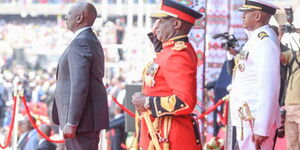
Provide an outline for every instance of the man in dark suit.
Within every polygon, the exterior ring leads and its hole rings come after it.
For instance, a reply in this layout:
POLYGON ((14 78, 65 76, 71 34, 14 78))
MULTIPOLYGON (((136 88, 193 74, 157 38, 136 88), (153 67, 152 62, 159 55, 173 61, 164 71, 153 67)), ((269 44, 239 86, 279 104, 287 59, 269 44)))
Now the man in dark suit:
MULTIPOLYGON (((50 142, 45 139, 40 135, 38 135, 39 142, 37 147, 36 150, 56 150, 56 145, 50 142)), ((43 124, 41 125, 40 125, 39 129, 46 135, 49 137, 50 137, 51 133, 51 127, 49 125, 43 124)))
POLYGON ((125 144, 127 135, 125 131, 125 116, 123 111, 119 106, 115 106, 114 111, 114 118, 110 121, 109 126, 110 131, 111 135, 110 137, 111 143, 111 149, 114 150, 124 150, 124 147, 123 149, 122 144, 125 144))
MULTIPOLYGON (((38 144, 38 134, 36 130, 33 127, 30 121, 28 116, 26 116, 22 122, 20 128, 24 129, 25 132, 22 134, 21 134, 17 143, 18 144, 17 149, 20 150, 33 150, 38 144)), ((35 118, 32 117, 34 122, 35 122, 35 118)))
POLYGON ((27 115, 24 119, 24 120, 19 121, 18 128, 19 135, 17 143, 17 150, 23 150, 25 146, 28 141, 28 136, 29 132, 33 130, 33 128, 29 120, 28 118, 27 120, 27 115))
POLYGON ((53 105, 52 116, 53 122, 59 125, 62 130, 66 143, 67 150, 98 150, 99 134, 100 130, 103 129, 108 128, 109 120, 108 116, 107 93, 102 81, 104 74, 104 56, 101 44, 91 28, 97 16, 96 8, 91 3, 85 2, 79 2, 72 6, 66 17, 66 22, 68 29, 74 33, 74 38, 59 59, 57 73, 57 83, 55 93, 55 100, 53 105))

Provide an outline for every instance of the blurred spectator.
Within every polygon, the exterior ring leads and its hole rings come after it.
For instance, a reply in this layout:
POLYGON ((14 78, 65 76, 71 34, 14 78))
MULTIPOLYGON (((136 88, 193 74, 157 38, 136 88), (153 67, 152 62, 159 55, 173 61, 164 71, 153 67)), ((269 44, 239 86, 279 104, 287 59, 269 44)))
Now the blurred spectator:
POLYGON ((3 83, 3 78, 4 77, 0 76, 0 127, 2 127, 3 123, 3 119, 1 118, 4 118, 5 114, 5 112, 6 102, 8 98, 8 92, 6 88, 3 83))
MULTIPOLYGON (((39 139, 38 145, 36 149, 37 150, 56 150, 56 145, 50 142, 45 139, 40 135, 38 135, 38 139, 39 139)), ((43 124, 42 125, 41 124, 39 128, 46 136, 50 137, 51 133, 51 127, 49 125, 43 124)))
MULTIPOLYGON (((58 4, 69 3, 73 3, 76 1, 74 0, 15 0, 17 1, 11 0, 0 0, 0 3, 10 3, 15 2, 23 4, 37 3, 46 4, 44 3, 58 4)), ((145 3, 149 3, 151 4, 160 2, 160 0, 144 0, 145 3)), ((107 0, 108 4, 116 4, 117 2, 117 0, 107 0)), ((93 3, 102 3, 103 0, 92 0, 93 3)), ((123 3, 127 3, 127 1, 125 0, 120 1, 123 3)), ((138 0, 134 0, 134 3, 138 3, 138 0)))
POLYGON ((55 90, 56 84, 55 80, 51 80, 49 84, 50 84, 48 89, 46 93, 46 97, 44 101, 47 105, 48 111, 48 115, 50 115, 52 111, 52 107, 53 103, 55 90))
MULTIPOLYGON (((120 18, 122 17, 118 18, 115 20, 116 30, 116 44, 122 44, 123 42, 123 40, 125 32, 124 29, 125 31, 125 22, 124 18, 120 18)), ((118 49, 119 61, 123 61, 124 59, 124 52, 122 48, 118 47, 118 49)))
POLYGON ((18 139, 20 139, 22 134, 26 132, 26 128, 24 128, 23 122, 24 124, 23 120, 19 120, 18 123, 18 132, 17 136, 18 134, 18 139))
MULTIPOLYGON (((18 140, 17 144, 18 150, 34 150, 35 148, 38 144, 37 132, 33 127, 31 124, 29 119, 27 115, 22 122, 21 125, 24 130, 25 130, 23 134, 21 134, 19 139, 18 140)), ((35 120, 34 121, 35 123, 35 120)))
MULTIPOLYGON (((125 118, 123 110, 118 106, 115 102, 111 101, 109 106, 110 120, 110 128, 109 126, 110 132, 109 130, 110 135, 111 145, 110 145, 112 150, 123 150, 122 146, 120 145, 125 145, 125 142, 127 134, 125 132, 125 118)), ((121 104, 123 104, 126 92, 125 89, 125 80, 122 76, 117 78, 113 78, 108 84, 107 91, 109 96, 112 96, 117 99, 117 101, 121 104)))
MULTIPOLYGON (((123 101, 125 97, 125 81, 123 77, 119 77, 117 78, 113 78, 110 82, 107 88, 108 95, 113 97, 117 99, 117 101, 121 104, 123 104, 123 101)), ((113 118, 115 113, 115 107, 118 107, 115 102, 111 102, 109 106, 110 108, 109 110, 110 118, 113 118)))
POLYGON ((20 135, 18 139, 17 145, 17 149, 19 150, 23 150, 25 146, 26 145, 29 128, 26 126, 25 126, 23 121, 19 123, 20 127, 21 128, 18 128, 22 130, 19 130, 19 133, 20 135))
POLYGON ((65 143, 58 143, 57 146, 56 150, 66 150, 66 148, 65 143))
MULTIPOLYGON (((287 82, 285 98, 285 107, 284 107, 286 111, 285 122, 285 131, 287 139, 287 149, 290 150, 296 150, 300 149, 300 133, 299 129, 300 125, 300 95, 299 91, 300 87, 300 54, 299 50, 292 49, 281 53, 281 58, 280 58, 282 63, 287 66, 288 70, 287 78, 287 82)), ((282 30, 283 32, 282 26, 279 32, 283 33, 282 30)))
POLYGON ((125 145, 126 137, 127 135, 125 131, 125 118, 124 111, 118 106, 117 105, 114 109, 114 118, 109 122, 110 126, 109 127, 111 135, 110 137, 111 143, 111 149, 114 150, 124 150, 126 149, 121 146, 124 145, 125 145))

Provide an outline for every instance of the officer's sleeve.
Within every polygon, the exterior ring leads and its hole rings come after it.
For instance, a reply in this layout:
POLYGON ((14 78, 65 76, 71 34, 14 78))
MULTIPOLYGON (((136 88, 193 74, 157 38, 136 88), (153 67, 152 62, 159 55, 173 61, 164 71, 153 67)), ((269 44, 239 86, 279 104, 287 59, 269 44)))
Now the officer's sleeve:
POLYGON ((277 45, 269 38, 263 38, 258 44, 256 53, 254 57, 254 64, 257 69, 257 86, 256 90, 258 91, 256 108, 253 108, 256 110, 254 115, 255 119, 254 128, 254 133, 260 135, 265 136, 269 136, 269 130, 275 122, 277 116, 279 112, 278 108, 279 108, 278 100, 280 84, 280 64, 279 59, 280 55, 280 51, 277 45))
POLYGON ((193 62, 193 59, 189 56, 187 52, 183 50, 184 51, 174 51, 172 55, 168 59, 165 66, 167 67, 162 70, 165 79, 167 83, 172 90, 172 95, 167 96, 163 97, 150 97, 150 108, 154 117, 159 117, 167 115, 181 115, 188 114, 192 113, 196 103, 196 62, 193 62))
POLYGON ((162 44, 152 32, 151 32, 147 34, 148 37, 152 43, 154 47, 155 52, 160 52, 162 48, 162 44))

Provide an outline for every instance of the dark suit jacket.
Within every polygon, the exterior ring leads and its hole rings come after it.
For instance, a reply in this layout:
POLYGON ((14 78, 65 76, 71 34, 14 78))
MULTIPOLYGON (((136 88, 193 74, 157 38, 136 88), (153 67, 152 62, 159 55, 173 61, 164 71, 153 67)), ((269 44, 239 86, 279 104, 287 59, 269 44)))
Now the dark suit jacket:
POLYGON ((17 150, 23 150, 28 140, 27 135, 28 137, 29 132, 28 132, 21 134, 21 135, 18 140, 17 145, 17 150))
POLYGON ((55 93, 55 100, 53 104, 52 117, 54 123, 60 125, 61 130, 66 123, 79 126, 77 128, 77 132, 92 131, 100 131, 101 129, 108 128, 109 121, 108 114, 107 94, 102 79, 104 75, 104 56, 101 44, 96 36, 90 28, 81 32, 70 44, 61 56, 58 63, 57 76, 57 83, 55 93))
POLYGON ((56 145, 46 140, 45 139, 42 143, 37 146, 36 150, 56 150, 56 145))

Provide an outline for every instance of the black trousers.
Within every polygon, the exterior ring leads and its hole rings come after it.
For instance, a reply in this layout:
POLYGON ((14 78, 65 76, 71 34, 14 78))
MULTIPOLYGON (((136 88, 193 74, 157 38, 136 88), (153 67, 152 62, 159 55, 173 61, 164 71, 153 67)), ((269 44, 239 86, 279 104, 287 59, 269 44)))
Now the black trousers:
POLYGON ((65 143, 67 148, 67 150, 98 150, 99 137, 100 131, 93 131, 89 132, 77 132, 75 138, 65 139, 65 143))

